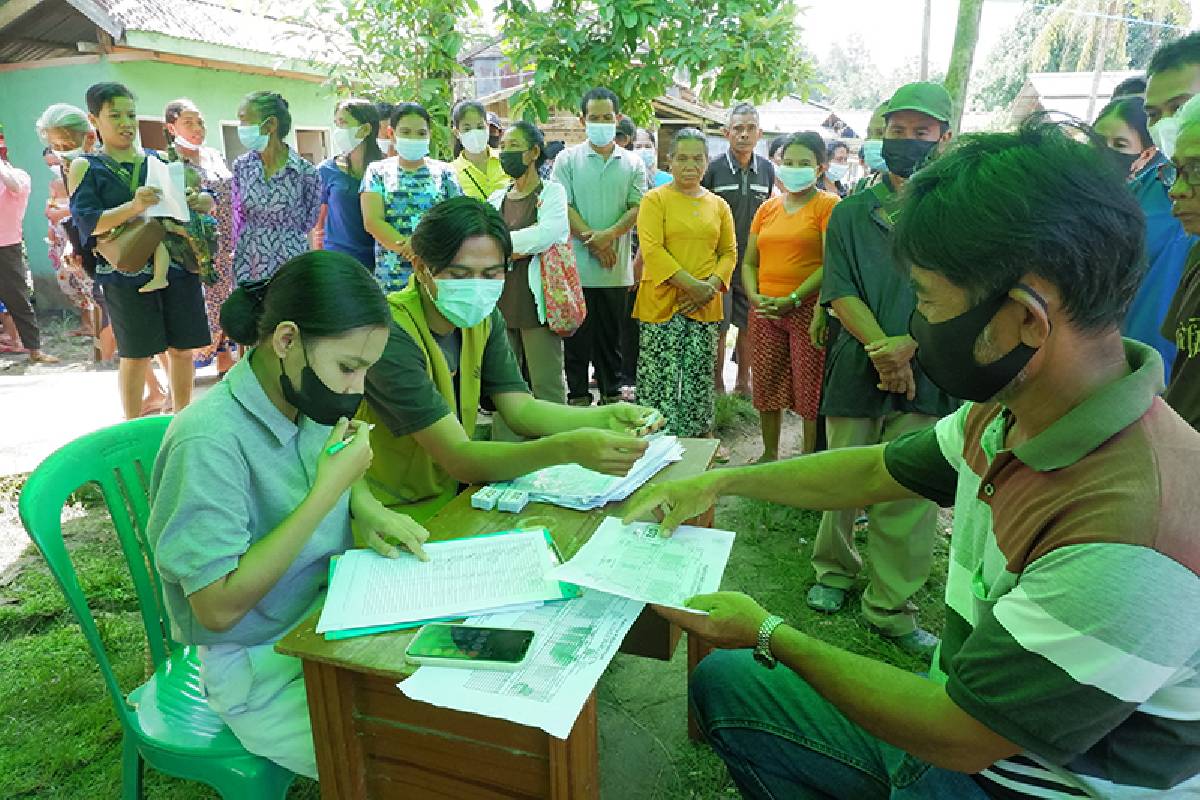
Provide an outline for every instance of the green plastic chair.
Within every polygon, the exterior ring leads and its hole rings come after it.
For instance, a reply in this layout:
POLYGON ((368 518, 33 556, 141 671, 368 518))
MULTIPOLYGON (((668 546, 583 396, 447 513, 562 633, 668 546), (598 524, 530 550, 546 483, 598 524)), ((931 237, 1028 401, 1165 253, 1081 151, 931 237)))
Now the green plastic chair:
POLYGON ((172 641, 161 586, 145 530, 149 512, 148 493, 153 465, 171 417, 157 416, 128 421, 84 436, 53 452, 30 476, 19 497, 19 511, 24 527, 45 558, 83 632, 97 662, 122 727, 123 800, 140 800, 143 796, 143 762, 166 774, 210 784, 227 800, 269 800, 285 796, 295 774, 264 758, 249 754, 207 702, 202 690, 196 649, 172 641), (100 486, 133 580, 154 670, 151 678, 124 697, 62 538, 61 511, 70 494, 89 482, 100 486))

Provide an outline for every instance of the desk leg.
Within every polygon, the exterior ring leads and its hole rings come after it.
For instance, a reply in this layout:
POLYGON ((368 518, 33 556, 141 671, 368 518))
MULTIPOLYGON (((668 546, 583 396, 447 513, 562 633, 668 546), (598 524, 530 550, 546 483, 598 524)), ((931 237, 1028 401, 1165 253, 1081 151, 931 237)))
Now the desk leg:
POLYGON ((549 736, 550 797, 554 800, 599 800, 598 725, 595 691, 593 691, 576 721, 569 737, 565 741, 549 736))
POLYGON ((355 705, 355 696, 351 674, 331 665, 305 660, 303 665, 321 790, 322 800, 364 800, 366 796, 364 760, 361 742, 355 731, 353 713, 355 705))
MULTIPOLYGON (((690 682, 692 673, 702 660, 715 649, 706 641, 694 634, 688 632, 687 639, 687 651, 688 657, 687 670, 690 693, 690 682)), ((706 740, 694 716, 694 713, 689 701, 688 706, 688 735, 692 741, 701 743, 706 740)))

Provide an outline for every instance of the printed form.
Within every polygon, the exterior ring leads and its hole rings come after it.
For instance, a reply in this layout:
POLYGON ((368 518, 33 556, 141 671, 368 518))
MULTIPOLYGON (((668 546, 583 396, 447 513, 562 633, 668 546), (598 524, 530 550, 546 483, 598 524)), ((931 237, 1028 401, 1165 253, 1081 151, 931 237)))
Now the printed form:
POLYGON ((386 625, 432 619, 460 617, 511 606, 563 599, 563 588, 551 572, 558 561, 542 529, 427 543, 424 547, 431 560, 425 563, 406 553, 392 560, 367 549, 350 550, 339 559, 316 632, 386 625))
POLYGON ((529 658, 519 670, 510 671, 422 666, 411 677, 397 684, 402 693, 411 699, 446 708, 497 718, 541 729, 561 739, 566 739, 593 689, 645 604, 590 589, 578 598, 521 613, 489 614, 469 618, 466 624, 532 630, 536 633, 529 658))
POLYGON ((654 604, 679 608, 693 595, 717 592, 736 535, 730 531, 682 526, 669 538, 661 537, 658 524, 644 522, 623 525, 619 518, 607 517, 584 546, 567 563, 552 572, 558 580, 654 604))

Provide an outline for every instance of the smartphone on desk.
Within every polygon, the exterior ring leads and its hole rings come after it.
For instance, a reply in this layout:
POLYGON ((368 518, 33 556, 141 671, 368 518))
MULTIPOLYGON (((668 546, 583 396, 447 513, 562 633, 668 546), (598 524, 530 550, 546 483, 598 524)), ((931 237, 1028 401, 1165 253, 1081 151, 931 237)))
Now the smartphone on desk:
POLYGON ((478 669, 514 670, 521 666, 527 657, 534 638, 534 632, 530 630, 484 627, 453 624, 434 623, 423 626, 410 642, 405 652, 406 660, 413 664, 478 669))

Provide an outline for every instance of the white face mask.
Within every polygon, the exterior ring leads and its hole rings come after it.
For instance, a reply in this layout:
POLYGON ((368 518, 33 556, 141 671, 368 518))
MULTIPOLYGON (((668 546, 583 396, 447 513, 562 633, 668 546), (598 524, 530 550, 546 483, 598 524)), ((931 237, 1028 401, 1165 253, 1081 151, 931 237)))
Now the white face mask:
POLYGON ((84 153, 84 148, 82 147, 67 151, 55 151, 61 160, 68 162, 80 156, 84 153))
POLYGON ((348 154, 356 148, 367 137, 357 135, 356 132, 360 126, 352 128, 334 127, 332 133, 332 138, 335 154, 340 155, 344 155, 348 154))
POLYGON ((201 145, 194 144, 181 136, 176 136, 173 141, 174 146, 178 149, 183 149, 192 152, 198 151, 201 145))
POLYGON ((637 149, 637 153, 643 162, 645 166, 652 174, 657 171, 657 154, 655 149, 651 148, 637 149))
POLYGON ((1175 153, 1177 139, 1180 131, 1180 121, 1175 116, 1161 119, 1149 129, 1154 143, 1167 159, 1171 159, 1175 153))
POLYGON ((849 168, 849 164, 837 163, 836 162, 828 164, 826 173, 832 181, 840 181, 848 174, 849 168))
POLYGON ((483 152, 488 146, 489 134, 486 129, 474 129, 461 133, 459 138, 464 150, 472 154, 478 154, 483 152))
POLYGON ((381 152, 386 156, 391 152, 392 146, 392 139, 378 138, 375 140, 381 152))
POLYGON ((780 181, 788 192, 801 192, 813 186, 817 177, 815 167, 799 167, 779 166, 776 171, 780 181))

